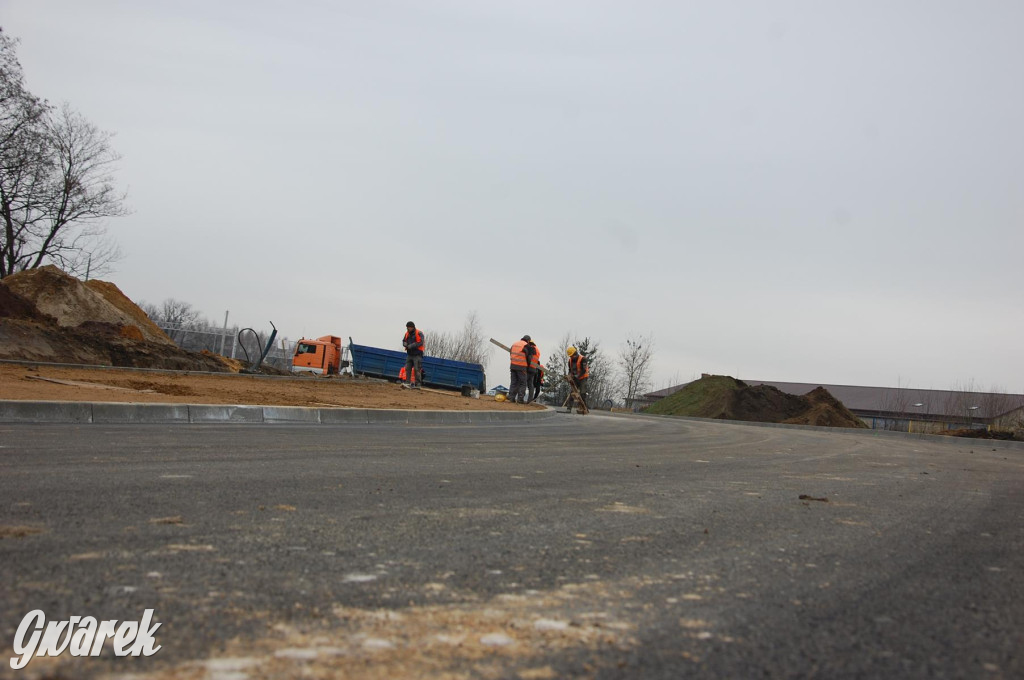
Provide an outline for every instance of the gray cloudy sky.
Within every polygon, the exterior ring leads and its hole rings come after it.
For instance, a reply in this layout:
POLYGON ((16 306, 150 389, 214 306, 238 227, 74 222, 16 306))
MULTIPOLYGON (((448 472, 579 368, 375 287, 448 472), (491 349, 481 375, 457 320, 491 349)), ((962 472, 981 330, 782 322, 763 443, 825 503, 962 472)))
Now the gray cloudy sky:
MULTIPOLYGON (((31 91, 54 102, 67 101, 99 127, 113 132, 133 215, 109 224, 126 257, 109 278, 134 300, 186 299, 214 320, 266 328, 270 319, 288 337, 336 334, 395 349, 410 317, 425 329, 458 330, 469 310, 477 310, 487 335, 509 342, 530 332, 546 356, 566 332, 592 336, 614 355, 629 333, 655 336, 655 387, 713 372, 751 379, 947 388, 968 383, 1024 393, 1024 266, 1024 4, 1018 1, 868 0, 841 2, 456 2, 0 0, 0 26, 21 41, 18 53, 31 91)), ((507 382, 506 362, 495 353, 488 382, 507 382)))

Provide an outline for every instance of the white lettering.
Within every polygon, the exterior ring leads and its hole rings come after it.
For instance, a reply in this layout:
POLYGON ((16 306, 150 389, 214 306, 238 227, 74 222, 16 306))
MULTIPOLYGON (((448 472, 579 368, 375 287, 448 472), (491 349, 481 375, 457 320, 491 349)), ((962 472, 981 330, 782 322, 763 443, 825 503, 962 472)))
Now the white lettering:
POLYGON ((115 634, 116 620, 106 620, 100 622, 91 650, 90 655, 94 657, 98 657, 101 651, 103 644, 108 637, 112 638, 115 634))
POLYGON ((18 670, 24 668, 33 655, 41 635, 39 631, 45 623, 45 614, 40 610, 33 610, 23 619, 17 630, 12 650, 21 657, 12 657, 10 662, 12 669, 18 670), (30 637, 27 645, 23 642, 26 635, 31 628, 37 629, 30 637))
POLYGON ((81 619, 80 627, 74 634, 70 646, 70 652, 72 656, 87 656, 92 645, 94 638, 97 625, 97 621, 94 617, 88 616, 81 619))
POLYGON ((120 657, 128 655, 124 648, 129 646, 137 637, 139 626, 138 622, 129 622, 127 621, 122 623, 118 629, 113 643, 115 655, 120 657))
POLYGON ((156 631, 163 623, 158 622, 150 628, 154 611, 153 609, 146 609, 143 616, 139 629, 139 633, 129 653, 133 656, 141 655, 147 657, 151 656, 161 649, 163 645, 156 645, 154 648, 155 640, 154 635, 156 631))
POLYGON ((34 656, 45 657, 56 657, 68 650, 72 656, 99 656, 107 639, 111 639, 116 656, 151 656, 163 647, 156 644, 155 633, 163 623, 153 622, 154 609, 146 609, 140 622, 110 620, 98 621, 93 617, 71 616, 68 620, 47 622, 43 610, 34 610, 27 614, 19 625, 12 648, 16 655, 10 658, 11 668, 17 670, 24 668, 34 656))
POLYGON ((61 654, 69 644, 73 629, 80 617, 71 617, 71 621, 52 621, 47 625, 46 630, 40 643, 36 656, 57 656, 61 654), (67 633, 63 639, 63 643, 60 643, 61 634, 67 629, 67 633))

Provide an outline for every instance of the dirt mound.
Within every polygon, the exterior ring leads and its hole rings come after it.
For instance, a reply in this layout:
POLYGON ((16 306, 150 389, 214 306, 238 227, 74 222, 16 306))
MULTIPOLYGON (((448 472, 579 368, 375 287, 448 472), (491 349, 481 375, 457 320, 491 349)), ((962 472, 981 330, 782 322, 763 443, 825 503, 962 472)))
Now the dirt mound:
POLYGON ((740 386, 732 392, 725 408, 716 418, 736 420, 764 422, 785 422, 799 416, 808 409, 808 402, 802 397, 785 393, 773 387, 764 385, 750 386, 739 380, 740 386))
POLYGON ((1013 431, 999 430, 992 430, 969 428, 961 428, 963 429, 947 430, 940 431, 935 434, 947 436, 981 439, 1000 440, 1005 440, 1010 441, 1015 440, 1020 441, 1024 440, 1024 430, 1019 435, 1013 431))
POLYGON ((782 421, 786 423, 833 427, 867 427, 864 423, 843 404, 824 388, 819 386, 802 397, 810 403, 810 408, 795 417, 782 421))
POLYGON ((180 349, 128 298, 112 283, 101 281, 82 282, 51 265, 9 276, 0 281, 0 359, 61 363, 218 372, 229 372, 233 368, 227 361, 210 354, 205 355, 180 349))
POLYGON ((88 322, 73 328, 8 318, 0 318, 0 359, 72 364, 131 367, 214 372, 229 372, 229 368, 220 359, 191 352, 172 346, 124 337, 121 326, 102 322, 88 322))
POLYGON ((87 287, 103 296, 106 301, 128 317, 132 321, 131 326, 137 327, 142 339, 169 344, 174 344, 172 340, 133 302, 113 283, 100 280, 91 280, 84 283, 87 287))
POLYGON ((199 353, 205 356, 211 357, 221 362, 226 366, 228 371, 236 373, 240 372, 247 367, 247 364, 237 359, 226 357, 216 354, 204 349, 199 353))
POLYGON ((35 321, 55 324, 56 320, 40 312, 33 303, 7 287, 0 282, 0 317, 35 321))
POLYGON ((801 424, 835 427, 864 428, 865 424, 821 386, 806 395, 790 395, 768 385, 751 386, 729 376, 706 376, 685 386, 677 392, 645 409, 648 413, 758 422, 801 424))
POLYGON ((169 345, 175 344, 150 321, 142 322, 145 314, 113 285, 106 282, 96 282, 92 287, 51 265, 39 268, 25 271, 6 277, 2 282, 7 288, 32 303, 39 312, 53 317, 60 326, 75 327, 89 321, 111 323, 120 326, 137 326, 145 339, 151 342, 169 345), (117 301, 112 303, 108 297, 117 301))

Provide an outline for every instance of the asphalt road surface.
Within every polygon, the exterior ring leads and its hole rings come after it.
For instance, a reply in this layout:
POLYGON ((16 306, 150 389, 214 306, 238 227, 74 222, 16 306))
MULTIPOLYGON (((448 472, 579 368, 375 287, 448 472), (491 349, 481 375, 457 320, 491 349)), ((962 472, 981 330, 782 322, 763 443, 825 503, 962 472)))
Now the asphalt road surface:
POLYGON ((434 426, 135 425, 0 425, 0 629, 4 677, 257 678, 683 678, 1024 678, 1024 447, 1011 444, 593 414, 552 418, 535 424, 434 426), (18 626, 36 608, 52 622, 82 616, 135 622, 153 608, 159 652, 149 657, 115 657, 108 643, 99 658, 36 658, 21 672, 9 668, 18 626))

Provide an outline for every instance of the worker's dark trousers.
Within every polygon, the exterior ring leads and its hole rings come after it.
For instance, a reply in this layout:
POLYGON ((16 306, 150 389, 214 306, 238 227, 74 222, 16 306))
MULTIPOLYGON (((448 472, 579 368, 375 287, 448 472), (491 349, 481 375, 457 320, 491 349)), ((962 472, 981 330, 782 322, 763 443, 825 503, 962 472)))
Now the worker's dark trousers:
POLYGON ((406 381, 412 384, 421 385, 422 381, 422 355, 407 355, 406 368, 406 381))
MULTIPOLYGON (((586 396, 587 378, 579 379, 570 377, 570 380, 576 387, 581 397, 586 405, 586 396)), ((573 409, 573 403, 569 403, 569 410, 573 409)), ((576 404, 576 408, 580 408, 579 404, 576 404)))
POLYGON ((528 402, 534 401, 538 396, 541 390, 542 382, 540 378, 540 370, 535 368, 528 368, 528 402))
POLYGON ((510 366, 510 389, 508 399, 514 402, 524 402, 526 398, 526 393, 528 388, 527 381, 527 367, 510 366))

